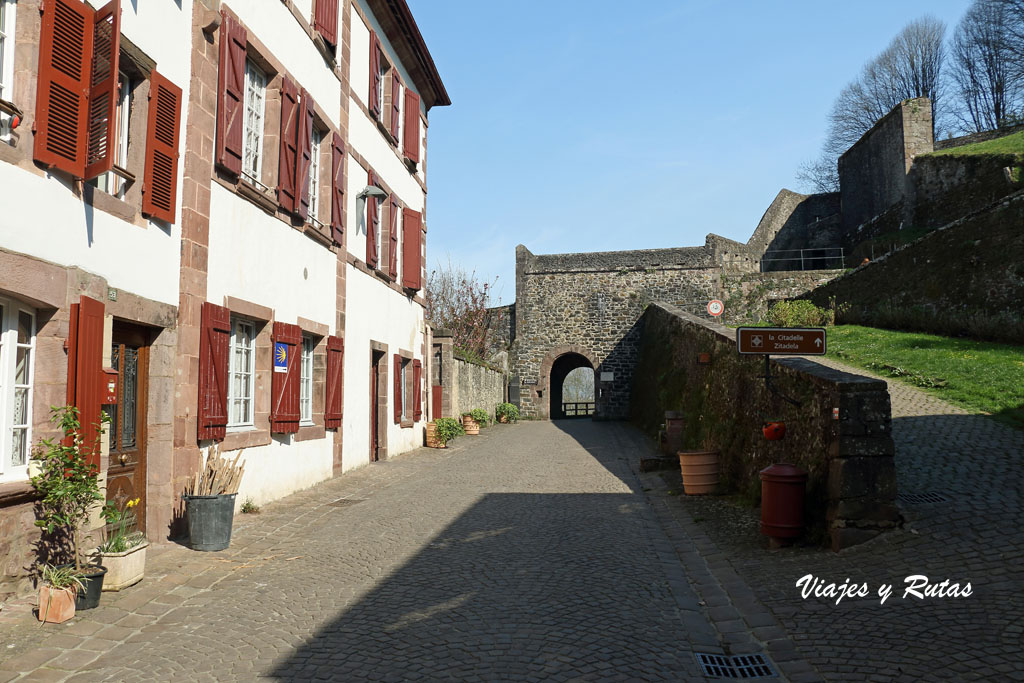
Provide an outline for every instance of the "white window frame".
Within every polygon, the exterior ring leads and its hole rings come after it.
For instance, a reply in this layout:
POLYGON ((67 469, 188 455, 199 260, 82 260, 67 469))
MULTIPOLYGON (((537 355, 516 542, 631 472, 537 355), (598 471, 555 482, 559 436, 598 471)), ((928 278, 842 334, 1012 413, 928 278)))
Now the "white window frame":
POLYGON ((245 86, 243 100, 243 132, 242 175, 262 188, 262 167, 263 141, 265 126, 265 111, 267 78, 265 72, 247 58, 245 66, 245 86))
POLYGON ((409 358, 402 357, 401 368, 401 421, 412 420, 412 417, 409 402, 409 393, 408 384, 410 380, 409 373, 411 372, 412 362, 409 358))
POLYGON ((15 0, 0 0, 0 99, 13 102, 13 79, 15 47, 17 5, 15 0))
POLYGON ((402 140, 404 136, 404 107, 405 109, 404 98, 402 95, 405 86, 399 82, 398 93, 392 93, 392 97, 398 97, 398 115, 399 119, 396 128, 396 147, 400 154, 402 153, 402 140))
POLYGON ((254 427, 254 398, 255 354, 256 324, 252 321, 241 317, 232 316, 229 352, 228 395, 228 428, 247 429, 254 427), (237 354, 241 344, 243 349, 248 351, 248 367, 238 367, 237 354), (241 394, 236 392, 236 376, 242 377, 244 385, 241 394), (245 346, 244 338, 240 333, 244 331, 248 332, 249 343, 245 346), (241 407, 241 419, 235 419, 238 412, 235 407, 241 407))
POLYGON ((381 56, 379 60, 380 84, 377 95, 378 101, 378 110, 380 114, 379 120, 383 123, 385 111, 384 107, 385 103, 385 92, 387 85, 386 77, 388 77, 389 69, 384 57, 382 47, 380 52, 381 56))
POLYGON ((313 425, 313 357, 316 344, 311 337, 303 335, 300 362, 300 425, 313 425))
POLYGON ((318 211, 319 209, 319 192, 320 158, 323 135, 323 133, 314 126, 311 131, 311 160, 309 168, 308 212, 309 222, 315 224, 320 223, 318 211))
POLYGON ((15 300, 0 297, 2 312, 0 316, 0 483, 28 480, 28 463, 31 457, 33 413, 32 409, 36 352, 36 315, 32 308, 15 300), (17 348, 28 349, 27 383, 16 383, 17 348), (24 464, 13 465, 13 435, 16 428, 24 431, 24 464), (27 389, 25 419, 17 425, 14 424, 15 393, 17 389, 27 389), (30 317, 29 339, 27 343, 18 342, 18 318, 22 312, 30 317))
POLYGON ((370 198, 377 203, 377 228, 374 235, 377 258, 377 270, 385 270, 385 264, 383 263, 382 240, 382 234, 387 225, 385 213, 385 203, 386 197, 382 198, 370 198))
MULTIPOLYGON (((114 154, 114 164, 122 169, 127 167, 130 113, 131 109, 131 79, 121 71, 119 76, 118 97, 116 112, 116 140, 114 154)), ((96 177, 91 183, 99 189, 122 200, 127 189, 127 182, 114 171, 110 171, 96 177)))

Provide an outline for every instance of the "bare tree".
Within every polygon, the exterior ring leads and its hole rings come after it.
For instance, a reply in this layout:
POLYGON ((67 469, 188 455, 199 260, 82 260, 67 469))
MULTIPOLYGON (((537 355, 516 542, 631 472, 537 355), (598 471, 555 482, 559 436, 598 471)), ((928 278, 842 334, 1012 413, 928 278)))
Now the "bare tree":
POLYGON ((943 42, 946 28, 943 22, 931 16, 926 16, 907 24, 883 52, 865 64, 859 77, 844 87, 833 105, 829 118, 828 131, 821 155, 817 161, 804 163, 797 178, 820 191, 834 191, 838 186, 838 173, 835 169, 835 160, 858 140, 881 118, 904 100, 926 96, 932 101, 933 127, 942 110, 941 73, 944 56, 943 42))
POLYGON ((431 272, 428 278, 426 290, 427 318, 434 327, 447 329, 453 334, 453 346, 481 359, 486 359, 488 334, 487 313, 491 290, 494 284, 479 280, 475 273, 453 265, 450 260, 446 266, 431 272))
POLYGON ((594 369, 587 367, 579 367, 568 373, 563 383, 562 392, 563 402, 589 402, 594 400, 594 369))
POLYGON ((959 94, 955 115, 964 129, 976 132, 1002 127, 1016 114, 1020 104, 1022 73, 1016 68, 1011 27, 1012 14, 1002 0, 975 0, 957 27, 951 45, 951 73, 959 94))
POLYGON ((993 0, 993 3, 1002 7, 1005 13, 1005 27, 1007 43, 1006 47, 1011 63, 1011 71, 1017 78, 1024 79, 1024 0, 993 0))

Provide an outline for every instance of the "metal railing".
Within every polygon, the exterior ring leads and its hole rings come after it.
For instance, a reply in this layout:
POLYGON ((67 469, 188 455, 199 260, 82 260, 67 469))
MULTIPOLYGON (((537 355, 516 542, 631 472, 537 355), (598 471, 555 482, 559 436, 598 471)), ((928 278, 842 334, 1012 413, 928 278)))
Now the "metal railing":
POLYGON ((562 402, 562 412, 565 417, 579 417, 592 416, 595 411, 595 402, 562 402))
POLYGON ((766 251, 760 261, 760 271, 765 273, 769 270, 803 270, 836 269, 844 267, 844 251, 842 247, 829 248, 778 250, 766 251), (766 268, 766 264, 770 264, 770 268, 766 268))

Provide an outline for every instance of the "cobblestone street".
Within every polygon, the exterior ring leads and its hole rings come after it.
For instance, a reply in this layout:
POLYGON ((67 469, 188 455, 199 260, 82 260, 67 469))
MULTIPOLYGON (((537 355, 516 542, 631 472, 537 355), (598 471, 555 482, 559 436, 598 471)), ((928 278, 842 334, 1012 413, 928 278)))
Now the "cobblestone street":
POLYGON ((461 437, 446 451, 423 449, 351 473, 268 506, 260 516, 239 515, 229 551, 201 554, 173 544, 151 555, 144 582, 121 593, 105 593, 100 606, 63 625, 38 627, 27 602, 7 606, 0 615, 0 681, 443 680, 701 680, 693 652, 766 653, 786 680, 1024 680, 1020 659, 1024 621, 1020 490, 1024 436, 983 417, 968 415, 913 389, 893 384, 893 414, 901 492, 942 492, 947 503, 904 505, 905 527, 838 554, 812 546, 769 551, 757 530, 757 513, 721 497, 691 498, 677 495, 678 473, 634 474, 637 461, 651 445, 638 431, 623 423, 531 422, 487 428, 480 437, 461 437), (794 582, 809 572, 829 582, 896 583, 894 595, 882 606, 876 596, 840 603, 800 596, 794 582), (902 600, 903 577, 912 574, 973 583, 974 596, 957 599, 902 600))

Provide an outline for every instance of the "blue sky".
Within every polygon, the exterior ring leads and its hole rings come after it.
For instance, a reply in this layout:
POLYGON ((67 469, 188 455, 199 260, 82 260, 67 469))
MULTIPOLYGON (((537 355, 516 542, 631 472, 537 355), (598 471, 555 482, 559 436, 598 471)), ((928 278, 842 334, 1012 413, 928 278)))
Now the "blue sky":
POLYGON ((536 254, 702 245, 710 231, 745 243, 766 208, 781 188, 796 189, 795 175, 802 161, 816 157, 825 135, 827 114, 838 91, 910 21, 928 13, 946 22, 948 36, 970 3, 966 0, 906 0, 842 2, 720 2, 706 1, 626 3, 601 0, 517 0, 408 0, 454 105, 431 110, 428 144, 428 269, 450 261, 489 281, 497 279, 495 304, 514 301, 514 248, 521 242, 536 254))

